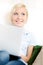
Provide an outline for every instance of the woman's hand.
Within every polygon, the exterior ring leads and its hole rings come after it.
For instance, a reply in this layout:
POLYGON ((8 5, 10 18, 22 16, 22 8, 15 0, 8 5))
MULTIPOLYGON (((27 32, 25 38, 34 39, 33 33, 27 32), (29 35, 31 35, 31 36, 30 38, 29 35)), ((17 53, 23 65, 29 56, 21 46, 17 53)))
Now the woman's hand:
POLYGON ((27 55, 26 56, 22 55, 21 56, 22 59, 26 62, 28 62, 31 57, 33 49, 34 46, 29 46, 27 50, 27 55))

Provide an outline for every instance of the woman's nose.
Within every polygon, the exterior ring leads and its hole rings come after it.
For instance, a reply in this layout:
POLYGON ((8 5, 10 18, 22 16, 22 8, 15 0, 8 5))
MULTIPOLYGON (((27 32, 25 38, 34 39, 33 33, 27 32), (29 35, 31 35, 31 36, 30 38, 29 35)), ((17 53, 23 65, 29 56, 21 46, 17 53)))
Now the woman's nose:
POLYGON ((20 15, 18 15, 18 19, 21 19, 23 17, 20 15))

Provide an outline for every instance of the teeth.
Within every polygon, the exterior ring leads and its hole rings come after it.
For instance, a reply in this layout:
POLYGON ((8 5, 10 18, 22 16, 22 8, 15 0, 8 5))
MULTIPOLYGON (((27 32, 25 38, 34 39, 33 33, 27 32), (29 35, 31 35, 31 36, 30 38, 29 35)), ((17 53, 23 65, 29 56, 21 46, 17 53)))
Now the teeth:
MULTIPOLYGON (((22 22, 24 21, 19 21, 22 22)), ((18 22, 17 20, 16 22, 18 22)))
POLYGON ((22 21, 21 19, 20 21, 22 21))

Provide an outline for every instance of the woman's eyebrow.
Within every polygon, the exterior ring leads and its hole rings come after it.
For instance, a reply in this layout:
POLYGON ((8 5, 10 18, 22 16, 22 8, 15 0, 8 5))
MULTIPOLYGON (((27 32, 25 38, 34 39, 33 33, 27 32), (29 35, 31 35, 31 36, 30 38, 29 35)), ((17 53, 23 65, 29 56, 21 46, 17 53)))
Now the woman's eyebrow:
POLYGON ((13 14, 15 15, 19 13, 15 12, 13 14))

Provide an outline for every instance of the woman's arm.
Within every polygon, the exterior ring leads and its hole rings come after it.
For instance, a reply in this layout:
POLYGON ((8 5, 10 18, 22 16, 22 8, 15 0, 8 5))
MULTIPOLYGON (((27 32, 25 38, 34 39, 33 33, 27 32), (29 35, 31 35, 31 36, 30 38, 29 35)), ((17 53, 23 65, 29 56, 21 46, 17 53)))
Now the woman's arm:
POLYGON ((29 46, 27 52, 27 56, 21 55, 21 58, 26 62, 28 62, 31 57, 33 49, 33 46, 29 46))

